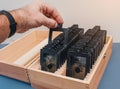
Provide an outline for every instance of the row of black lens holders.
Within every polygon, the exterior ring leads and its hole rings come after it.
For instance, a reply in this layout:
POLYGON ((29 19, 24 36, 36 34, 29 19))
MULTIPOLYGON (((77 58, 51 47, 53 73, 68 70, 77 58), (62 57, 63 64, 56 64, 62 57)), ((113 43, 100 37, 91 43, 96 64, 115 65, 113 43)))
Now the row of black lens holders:
POLYGON ((67 60, 67 64, 66 73, 67 76, 76 78, 80 79, 84 79, 88 72, 89 74, 90 70, 97 59, 106 41, 106 30, 102 30, 101 31, 100 26, 96 26, 92 29, 87 30, 84 34, 84 28, 79 28, 78 25, 74 25, 68 28, 62 28, 62 25, 58 25, 58 27, 54 29, 50 29, 49 36, 49 41, 47 45, 41 49, 40 58, 41 69, 45 71, 52 72, 54 73, 58 69, 64 64, 65 60, 67 60), (52 41, 52 32, 55 31, 60 31, 64 32, 59 35, 52 41))
POLYGON ((106 31, 104 30, 100 30, 100 26, 96 26, 92 29, 89 29, 83 36, 83 37, 78 40, 68 51, 67 58, 67 69, 66 73, 67 71, 66 75, 72 77, 80 79, 84 79, 88 72, 89 74, 90 70, 94 64, 100 54, 103 47, 106 41, 106 31))
POLYGON ((63 28, 60 26, 58 26, 58 27, 54 29, 50 29, 49 36, 49 42, 46 46, 41 49, 40 57, 41 69, 45 71, 54 72, 63 65, 63 64, 67 58, 67 52, 70 47, 79 40, 80 36, 82 36, 84 32, 85 31, 81 28, 78 28, 78 25, 74 25, 71 27, 67 28, 63 28), (52 41, 52 32, 55 31, 60 31, 64 32, 59 35, 52 41))

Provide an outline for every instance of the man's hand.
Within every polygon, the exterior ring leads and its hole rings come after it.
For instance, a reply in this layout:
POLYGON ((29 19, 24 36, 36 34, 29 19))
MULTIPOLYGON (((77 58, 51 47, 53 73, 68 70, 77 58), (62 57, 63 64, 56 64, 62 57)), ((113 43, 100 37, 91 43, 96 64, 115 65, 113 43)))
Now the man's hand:
MULTIPOLYGON (((63 20, 61 16, 57 10, 53 7, 45 3, 44 3, 40 0, 32 0, 34 1, 30 4, 22 8, 15 10, 14 10, 10 12, 14 18, 17 23, 17 27, 16 31, 19 33, 22 33, 30 29, 31 28, 38 27, 42 25, 47 26, 49 28, 54 28, 58 25, 56 24, 63 24, 63 20)), ((8 39, 8 37, 10 33, 10 24, 7 17, 4 15, 0 15, 0 43, 4 41, 7 37, 8 39)))
POLYGON ((32 3, 24 7, 17 10, 12 11, 11 13, 14 17, 17 23, 17 31, 18 33, 22 33, 26 31, 31 28, 38 27, 42 25, 47 26, 48 28, 52 27, 50 28, 55 28, 57 25, 57 23, 62 24, 63 22, 63 20, 61 16, 57 10, 57 9, 45 3, 44 3, 40 0, 34 0, 32 3))

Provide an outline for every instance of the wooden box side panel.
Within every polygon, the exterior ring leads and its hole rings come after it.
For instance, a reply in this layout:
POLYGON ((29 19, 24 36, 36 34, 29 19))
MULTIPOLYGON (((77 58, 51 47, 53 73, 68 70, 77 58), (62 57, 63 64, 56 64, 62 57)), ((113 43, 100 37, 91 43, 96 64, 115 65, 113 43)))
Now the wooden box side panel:
POLYGON ((0 75, 8 76, 9 77, 20 80, 25 82, 29 82, 28 76, 26 72, 27 72, 25 68, 23 67, 21 67, 9 64, 5 63, 1 61, 0 62, 0 75))
POLYGON ((7 62, 11 63, 22 56, 29 51, 41 41, 48 37, 48 31, 43 31, 38 30, 34 31, 21 38, 10 44, 4 48, 0 50, 0 60, 3 60, 7 62), (39 35, 41 36, 37 37, 39 33, 39 35))
POLYGON ((59 75, 54 76, 54 74, 45 72, 43 71, 28 70, 28 74, 29 74, 30 81, 33 87, 37 89, 88 89, 88 84, 86 82, 82 81, 79 80, 79 81, 75 79, 59 75))
MULTIPOLYGON (((88 80, 89 85, 89 89, 97 89, 97 88, 102 77, 108 63, 111 56, 112 50, 112 38, 111 36, 110 41, 109 39, 107 46, 106 44, 107 48, 106 46, 107 49, 103 50, 102 55, 105 55, 100 58, 102 59, 99 64, 100 65, 95 65, 99 67, 95 70, 97 71, 93 71, 95 72, 94 75, 88 77, 92 77, 88 80)), ((99 62, 99 59, 98 60, 99 62)))
POLYGON ((36 30, 36 34, 34 35, 36 35, 36 39, 40 41, 41 41, 46 38, 48 38, 49 32, 48 30, 36 30))

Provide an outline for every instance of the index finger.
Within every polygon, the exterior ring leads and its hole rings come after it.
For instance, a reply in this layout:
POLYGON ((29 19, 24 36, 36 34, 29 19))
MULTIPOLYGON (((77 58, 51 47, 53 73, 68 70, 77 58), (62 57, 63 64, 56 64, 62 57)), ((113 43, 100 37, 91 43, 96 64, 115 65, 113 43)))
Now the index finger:
POLYGON ((46 13, 46 14, 53 18, 57 23, 63 24, 63 22, 64 22, 62 17, 58 11, 57 10, 57 9, 47 4, 46 3, 44 9, 46 13))

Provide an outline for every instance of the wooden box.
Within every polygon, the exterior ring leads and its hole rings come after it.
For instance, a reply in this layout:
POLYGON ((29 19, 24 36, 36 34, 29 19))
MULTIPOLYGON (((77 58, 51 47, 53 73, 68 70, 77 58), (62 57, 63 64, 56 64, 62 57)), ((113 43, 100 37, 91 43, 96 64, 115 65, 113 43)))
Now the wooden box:
MULTIPOLYGON (((47 45, 48 31, 44 30, 40 31, 42 30, 36 30, 32 32, 19 39, 12 43, 2 49, 0 49, 0 74, 3 75, 16 79, 26 82, 30 82, 28 76, 27 70, 28 66, 29 66, 35 61, 34 58, 38 55, 40 54, 40 48, 44 46, 46 43, 47 45)), ((59 33, 56 33, 52 35, 54 35, 54 37, 59 33)))
POLYGON ((59 69, 54 73, 51 73, 40 70, 41 68, 39 61, 39 57, 34 59, 37 60, 31 65, 30 66, 28 69, 28 73, 32 86, 37 89, 97 89, 98 86, 104 72, 111 55, 112 51, 112 37, 110 36, 108 36, 106 40, 107 40, 107 41, 102 51, 95 64, 91 70, 89 74, 87 74, 86 78, 83 80, 72 78, 66 76, 66 63, 59 69))
MULTIPOLYGON (((59 69, 54 73, 52 73, 46 72, 41 70, 40 65, 40 60, 39 62, 40 54, 40 48, 41 48, 46 44, 47 44, 48 31, 42 31, 36 30, 38 31, 33 31, 33 32, 20 39, 15 42, 14 42, 1 50, 0 51, 0 74, 14 78, 25 82, 30 82, 33 87, 37 89, 97 89, 98 86, 106 67, 111 55, 112 51, 112 38, 111 36, 107 36, 107 41, 98 59, 93 67, 90 72, 85 78, 84 80, 77 79, 69 77, 66 76, 66 63, 59 69)), ((54 36, 54 37, 59 34, 60 33, 56 33, 54 36)))

